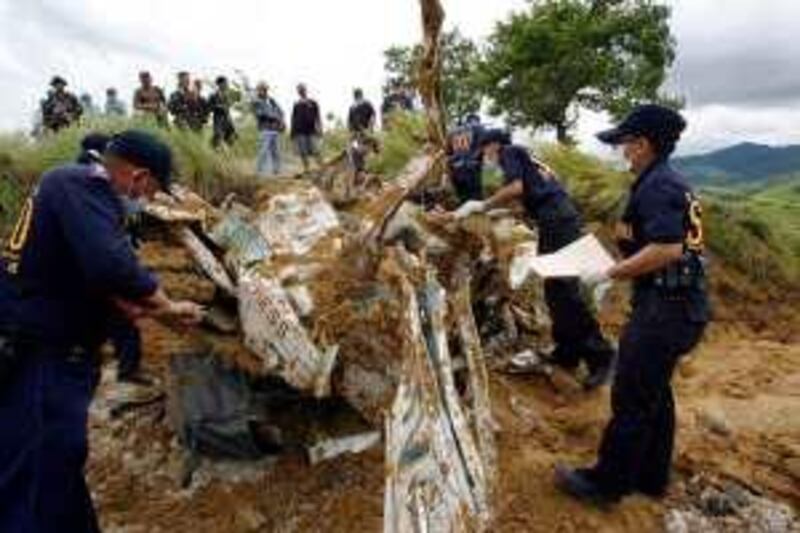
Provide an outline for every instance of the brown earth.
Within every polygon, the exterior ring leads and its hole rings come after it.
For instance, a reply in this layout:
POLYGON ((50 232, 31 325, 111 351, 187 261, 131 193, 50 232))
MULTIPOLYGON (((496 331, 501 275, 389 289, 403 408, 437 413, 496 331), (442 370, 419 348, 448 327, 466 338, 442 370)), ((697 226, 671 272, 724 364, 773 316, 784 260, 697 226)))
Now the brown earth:
MULTIPOLYGON (((570 376, 556 373, 553 377, 516 377, 494 372, 491 376, 493 410, 498 429, 499 467, 497 473, 492 531, 570 532, 575 531, 641 532, 662 531, 669 509, 684 509, 696 502, 692 490, 698 476, 704 484, 723 486, 731 480, 760 495, 800 508, 800 345, 797 341, 798 314, 790 306, 770 305, 767 301, 754 305, 716 303, 719 320, 695 354, 682 363, 675 380, 679 426, 675 480, 666 501, 658 502, 637 496, 628 499, 611 512, 584 507, 558 493, 552 485, 552 466, 558 460, 577 465, 591 462, 608 414, 608 389, 585 395, 570 376)), ((165 418, 163 405, 154 405, 112 420, 108 414, 108 396, 114 392, 112 373, 108 368, 91 416, 91 452, 88 474, 105 532, 381 531, 382 527, 384 471, 381 448, 311 466, 295 453, 256 463, 203 462, 189 489, 181 489, 184 455, 165 418)), ((153 373, 165 375, 170 354, 211 351, 244 370, 259 365, 232 335, 188 333, 147 321, 143 325, 146 365, 153 373)), ((175 257, 175 249, 147 242, 142 257, 161 277, 170 293, 212 301, 214 289, 194 270, 188 257, 175 257)), ((609 332, 616 333, 624 319, 624 291, 614 291, 602 318, 609 332)), ((726 296, 717 286, 716 296, 726 296)))
MULTIPOLYGON (((731 479, 758 493, 800 507, 800 346, 745 336, 717 327, 693 356, 683 363, 676 378, 679 424, 675 484, 664 503, 633 496, 611 512, 586 508, 562 496, 552 487, 552 465, 557 461, 581 464, 591 461, 608 412, 608 390, 584 395, 568 376, 520 378, 495 373, 492 377, 493 408, 498 426, 499 465, 493 531, 594 531, 635 532, 662 531, 665 511, 687 505, 689 479, 696 475, 721 482, 731 479)), ((258 464, 204 464, 191 489, 179 489, 182 459, 179 446, 162 418, 163 412, 157 406, 110 421, 103 411, 103 388, 92 418, 92 453, 88 475, 106 531, 182 531, 213 532, 278 531, 381 531, 383 468, 380 448, 358 456, 342 458, 311 467, 292 454, 258 464)), ((162 338, 176 333, 145 326, 148 364, 161 362, 173 346, 162 338)))

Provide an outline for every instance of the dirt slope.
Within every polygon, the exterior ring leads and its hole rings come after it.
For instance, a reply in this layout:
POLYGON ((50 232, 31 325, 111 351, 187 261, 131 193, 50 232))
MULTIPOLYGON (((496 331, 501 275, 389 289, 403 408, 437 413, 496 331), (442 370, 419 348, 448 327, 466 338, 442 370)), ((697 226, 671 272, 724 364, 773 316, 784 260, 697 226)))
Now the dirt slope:
MULTIPOLYGON (((640 497, 630 498, 612 512, 588 509, 566 499, 551 487, 552 464, 559 459, 578 464, 591 461, 608 411, 608 390, 586 396, 566 376, 521 378, 492 374, 494 408, 499 430, 500 466, 497 490, 495 531, 594 531, 635 532, 662 531, 666 508, 680 508, 689 504, 689 479, 698 474, 713 483, 733 480, 769 497, 800 507, 800 357, 800 346, 713 332, 694 357, 682 366, 676 383, 680 425, 676 481, 667 502, 659 503, 640 497)), ((89 474, 102 520, 108 531, 195 531, 200 532, 291 531, 377 531, 381 530, 383 473, 380 450, 311 467, 292 455, 258 464, 203 465, 192 489, 179 490, 182 456, 157 407, 109 421, 104 406, 103 389, 92 418, 92 452, 89 474)), ((158 361, 163 354, 148 352, 148 361, 158 361)), ((159 333, 148 328, 147 336, 159 333)))

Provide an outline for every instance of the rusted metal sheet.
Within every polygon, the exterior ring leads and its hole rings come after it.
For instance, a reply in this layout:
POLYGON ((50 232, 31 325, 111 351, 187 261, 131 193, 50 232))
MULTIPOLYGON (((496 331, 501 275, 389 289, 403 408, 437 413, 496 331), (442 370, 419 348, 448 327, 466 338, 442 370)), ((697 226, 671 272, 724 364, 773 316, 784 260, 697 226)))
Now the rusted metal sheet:
POLYGON ((267 209, 257 216, 255 224, 276 255, 287 255, 302 256, 310 252, 315 245, 331 231, 339 227, 339 221, 335 210, 324 198, 318 189, 310 187, 306 190, 278 195, 270 198, 267 209))
POLYGON ((272 256, 272 250, 257 228, 245 221, 239 213, 229 212, 211 230, 208 235, 211 240, 226 251, 225 261, 231 270, 236 273, 267 260, 272 256))
POLYGON ((205 274, 219 287, 227 294, 234 297, 238 294, 235 286, 229 275, 223 266, 212 253, 195 234, 190 228, 183 228, 180 234, 182 243, 190 252, 205 274))
POLYGON ((467 367, 469 391, 466 396, 469 400, 469 417, 472 431, 476 438, 484 469, 489 475, 486 484, 490 492, 492 485, 491 478, 497 467, 497 455, 494 431, 497 426, 492 414, 488 371, 485 362, 478 329, 472 311, 471 280, 467 271, 459 273, 458 288, 451 301, 452 310, 457 318, 454 322, 457 326, 458 336, 467 367))
POLYGON ((404 304, 407 310, 405 318, 406 338, 404 372, 386 426, 386 455, 387 473, 384 506, 384 532, 401 533, 422 531, 443 532, 484 530, 489 520, 488 481, 483 459, 466 417, 461 399, 456 391, 444 322, 446 307, 445 292, 431 275, 417 299, 416 290, 406 278, 402 280, 404 304))
POLYGON ((330 376, 336 359, 337 351, 335 347, 321 351, 313 344, 298 318, 285 291, 277 280, 246 270, 239 279, 239 312, 246 346, 262 359, 264 373, 278 374, 294 387, 311 393, 318 397, 328 396, 330 392, 330 376))
POLYGON ((205 223, 216 210, 201 197, 189 189, 179 185, 174 185, 169 195, 162 193, 157 194, 154 200, 145 203, 142 210, 150 216, 167 223, 205 223))

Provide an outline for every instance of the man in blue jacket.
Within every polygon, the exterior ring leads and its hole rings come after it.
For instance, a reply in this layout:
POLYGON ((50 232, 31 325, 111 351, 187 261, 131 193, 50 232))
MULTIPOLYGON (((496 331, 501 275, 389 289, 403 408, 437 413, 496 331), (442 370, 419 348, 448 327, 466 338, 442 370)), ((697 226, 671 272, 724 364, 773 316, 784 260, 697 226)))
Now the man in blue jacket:
POLYGON ((0 391, 0 531, 12 533, 91 532, 99 530, 83 471, 87 455, 87 412, 98 378, 98 347, 107 339, 110 319, 121 310, 132 319, 151 316, 184 325, 197 324, 202 318, 202 309, 194 303, 170 301, 152 274, 140 267, 123 226, 124 210, 121 195, 131 198, 150 197, 159 189, 168 190, 173 160, 168 147, 147 133, 129 130, 113 138, 106 151, 103 164, 69 165, 45 173, 33 198, 25 206, 5 252, 7 272, 2 278, 1 298, 13 297, 10 334, 16 354, 13 367, 5 372, 5 384, 0 391))

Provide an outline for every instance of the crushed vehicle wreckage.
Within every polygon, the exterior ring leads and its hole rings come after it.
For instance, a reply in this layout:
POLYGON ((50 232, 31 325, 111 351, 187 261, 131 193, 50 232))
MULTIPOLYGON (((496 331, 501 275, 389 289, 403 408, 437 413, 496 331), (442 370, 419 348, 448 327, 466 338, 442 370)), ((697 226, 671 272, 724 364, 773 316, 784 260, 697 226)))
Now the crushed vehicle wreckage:
POLYGON ((307 180, 271 180, 245 201, 228 198, 217 208, 183 187, 147 206, 143 258, 161 277, 168 290, 200 300, 210 311, 199 333, 172 339, 167 392, 170 420, 188 454, 253 459, 281 449, 300 447, 312 463, 372 447, 383 439, 386 460, 385 531, 483 529, 489 522, 495 451, 487 372, 488 353, 506 354, 544 339, 547 324, 538 281, 532 280, 516 293, 508 289, 509 266, 516 250, 536 237, 509 213, 501 212, 457 222, 434 218, 407 200, 410 193, 438 170, 439 155, 415 157, 398 177, 338 211, 323 191, 307 180))
POLYGON ((427 184, 441 181, 445 165, 440 43, 444 12, 438 0, 420 0, 424 38, 418 85, 425 107, 428 145, 396 176, 354 181, 343 154, 324 167, 315 179, 269 179, 245 198, 229 197, 216 207, 185 188, 159 198, 145 209, 153 227, 142 255, 161 276, 168 292, 178 291, 208 306, 205 328, 191 338, 161 339, 170 343, 168 410, 174 431, 188 452, 186 483, 199 454, 250 459, 281 449, 300 448, 312 463, 347 452, 360 452, 383 441, 385 478, 383 523, 385 532, 438 531, 482 531, 490 527, 493 486, 497 463, 487 367, 491 354, 511 354, 543 342, 549 325, 543 302, 541 282, 534 279, 512 292, 508 280, 511 264, 520 244, 535 242, 535 235, 507 211, 456 221, 429 215, 409 199, 427 184), (177 253, 182 262, 167 259, 177 253))

